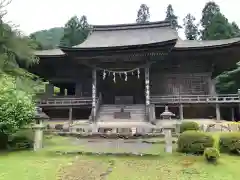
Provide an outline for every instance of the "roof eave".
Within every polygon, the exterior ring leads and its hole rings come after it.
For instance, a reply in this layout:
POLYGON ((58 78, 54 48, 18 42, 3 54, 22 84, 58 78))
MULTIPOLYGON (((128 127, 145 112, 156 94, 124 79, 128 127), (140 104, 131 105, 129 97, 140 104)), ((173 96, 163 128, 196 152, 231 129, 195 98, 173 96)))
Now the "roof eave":
POLYGON ((171 44, 175 45, 177 41, 177 39, 174 39, 170 40, 156 43, 144 44, 136 45, 132 45, 126 46, 128 45, 122 46, 106 47, 93 47, 85 48, 69 47, 59 47, 63 52, 78 51, 83 51, 81 52, 88 51, 96 51, 113 50, 128 50, 133 49, 131 50, 142 48, 149 48, 154 47, 167 45, 171 44))
POLYGON ((231 43, 218 45, 206 46, 202 45, 204 46, 190 47, 174 47, 174 49, 172 50, 177 51, 184 51, 199 50, 210 50, 218 48, 224 48, 234 46, 240 45, 240 39, 239 41, 233 42, 231 43))
POLYGON ((57 55, 46 55, 48 54, 44 55, 35 54, 35 56, 39 57, 40 58, 59 58, 67 56, 65 55, 67 54, 57 55))

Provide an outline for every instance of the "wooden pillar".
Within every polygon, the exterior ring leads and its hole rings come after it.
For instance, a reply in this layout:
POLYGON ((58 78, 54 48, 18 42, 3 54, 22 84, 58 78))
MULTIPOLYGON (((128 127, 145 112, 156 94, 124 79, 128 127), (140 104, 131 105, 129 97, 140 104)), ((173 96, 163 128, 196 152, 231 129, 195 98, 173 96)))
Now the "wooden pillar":
POLYGON ((82 96, 82 84, 79 82, 77 82, 75 86, 75 95, 78 97, 82 96))
POLYGON ((219 121, 221 120, 220 108, 219 104, 216 104, 216 120, 219 121))
POLYGON ((72 118, 72 110, 73 110, 71 106, 69 109, 69 123, 72 123, 73 119, 72 118))
POLYGON ((183 105, 181 103, 179 106, 179 112, 180 120, 183 120, 184 118, 183 105))
POLYGON ((60 94, 61 96, 65 96, 65 88, 61 87, 60 88, 60 94))
POLYGON ((54 94, 54 85, 50 83, 48 85, 47 83, 45 89, 47 96, 53 96, 54 94))
POLYGON ((238 108, 238 119, 240 116, 240 89, 238 89, 238 95, 239 99, 238 108))
POLYGON ((96 87, 97 81, 96 83, 97 79, 96 74, 96 70, 95 67, 92 71, 92 121, 95 122, 96 120, 96 87))
POLYGON ((234 107, 231 107, 231 120, 234 121, 235 121, 235 114, 234 107))
POLYGON ((150 87, 149 72, 149 67, 146 67, 145 70, 145 99, 146 111, 146 115, 147 121, 149 121, 150 107, 150 87))

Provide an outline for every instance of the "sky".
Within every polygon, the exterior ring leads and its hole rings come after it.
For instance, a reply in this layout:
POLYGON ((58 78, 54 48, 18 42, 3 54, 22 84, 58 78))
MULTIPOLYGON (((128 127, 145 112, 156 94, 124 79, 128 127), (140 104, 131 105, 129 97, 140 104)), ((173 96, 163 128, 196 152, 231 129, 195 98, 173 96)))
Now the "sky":
MULTIPOLYGON (((77 15, 77 16, 86 15, 89 23, 93 25, 103 25, 125 23, 135 23, 137 12, 141 4, 147 4, 150 10, 150 21, 159 21, 164 20, 166 9, 168 4, 172 4, 176 15, 179 17, 180 24, 182 24, 182 19, 189 13, 193 14, 196 18, 198 22, 201 17, 201 12, 204 6, 209 0, 168 0, 164 1, 158 0, 66 0, 14 0, 5 8, 8 12, 6 19, 14 24, 18 25, 21 30, 27 35, 33 32, 40 30, 63 26, 72 16, 77 15)), ((240 4, 240 0, 214 0, 220 7, 221 11, 230 21, 234 21, 240 26, 240 14, 239 10, 240 4)))

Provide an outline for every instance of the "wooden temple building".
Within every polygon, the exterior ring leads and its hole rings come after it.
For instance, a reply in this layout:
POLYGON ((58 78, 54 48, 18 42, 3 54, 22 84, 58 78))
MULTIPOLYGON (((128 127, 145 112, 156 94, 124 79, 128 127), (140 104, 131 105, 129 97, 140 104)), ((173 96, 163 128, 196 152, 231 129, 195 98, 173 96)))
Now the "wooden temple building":
POLYGON ((71 47, 61 47, 58 49, 38 51, 35 53, 40 59, 40 63, 32 68, 31 72, 35 73, 49 82, 46 88, 46 92, 41 98, 38 103, 48 115, 51 119, 76 121, 77 120, 86 119, 92 122, 105 121, 116 121, 124 119, 128 121, 153 121, 160 118, 158 117, 166 105, 179 119, 190 118, 236 119, 240 117, 238 106, 240 102, 238 93, 226 95, 220 95, 216 93, 214 78, 219 74, 234 67, 236 63, 240 60, 240 38, 221 40, 206 41, 184 40, 180 39, 176 30, 172 28, 171 23, 167 21, 162 21, 143 24, 135 24, 101 25, 93 26, 92 30, 87 39, 81 44, 71 47), (54 86, 60 87, 60 93, 54 95, 54 86), (227 112, 225 118, 221 112, 227 112))

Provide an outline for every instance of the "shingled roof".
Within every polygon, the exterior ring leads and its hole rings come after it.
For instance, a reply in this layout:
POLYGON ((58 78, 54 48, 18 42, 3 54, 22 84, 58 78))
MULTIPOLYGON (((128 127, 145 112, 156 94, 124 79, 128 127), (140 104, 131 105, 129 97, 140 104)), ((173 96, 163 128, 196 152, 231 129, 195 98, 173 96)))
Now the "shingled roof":
POLYGON ((87 48, 105 48, 110 47, 133 46, 144 45, 155 44, 173 40, 177 40, 178 35, 176 31, 171 28, 170 22, 166 21, 155 22, 142 24, 130 24, 108 25, 103 25, 93 26, 93 30, 85 41, 81 44, 72 47, 78 49, 87 48))
POLYGON ((204 40, 200 41, 194 40, 184 40, 178 39, 178 40, 175 46, 175 49, 195 49, 208 48, 215 47, 213 48, 227 46, 234 44, 240 44, 240 38, 230 38, 232 39, 215 40, 204 40))
POLYGON ((185 50, 209 48, 215 48, 227 46, 230 46, 234 44, 240 44, 240 38, 236 38, 221 40, 209 40, 205 41, 187 40, 183 40, 178 37, 177 31, 171 28, 171 23, 168 21, 160 21, 156 22, 152 22, 143 24, 129 24, 107 25, 98 25, 92 26, 92 30, 87 39, 82 43, 78 45, 69 48, 65 47, 60 47, 60 49, 37 51, 35 53, 36 55, 41 57, 54 56, 54 57, 63 56, 69 51, 76 50, 94 52, 90 50, 95 50, 102 51, 114 48, 120 50, 133 47, 136 48, 143 46, 147 47, 152 46, 160 46, 165 43, 169 42, 173 43, 174 49, 177 50, 185 50))
POLYGON ((39 57, 48 56, 63 56, 66 54, 60 49, 52 49, 48 50, 38 50, 34 52, 36 56, 41 56, 39 57))

